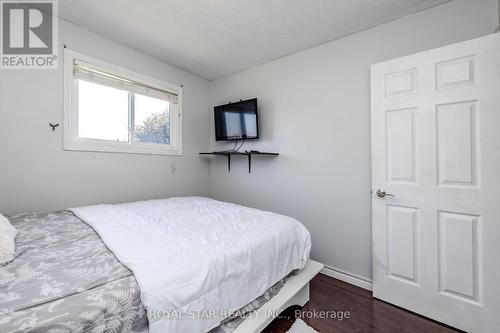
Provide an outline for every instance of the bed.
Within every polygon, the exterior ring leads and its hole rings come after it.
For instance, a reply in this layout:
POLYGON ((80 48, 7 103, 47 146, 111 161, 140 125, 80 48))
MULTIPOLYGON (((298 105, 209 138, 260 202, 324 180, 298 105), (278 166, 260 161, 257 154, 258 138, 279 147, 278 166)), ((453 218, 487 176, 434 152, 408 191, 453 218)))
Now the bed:
MULTIPOLYGON (((103 241, 90 222, 77 217, 82 211, 74 210, 9 216, 10 221, 18 230, 16 254, 14 261, 0 267, 0 332, 101 332, 108 331, 121 332, 149 332, 148 313, 141 299, 141 288, 131 269, 122 263, 103 241)), ((261 330, 272 319, 268 315, 256 316, 244 316, 257 309, 278 310, 294 304, 303 305, 308 299, 308 282, 321 268, 319 264, 309 261, 302 270, 292 270, 276 281, 257 297, 236 312, 240 315, 220 319, 218 326, 211 328, 210 332, 253 332, 261 330)), ((220 202, 204 198, 172 198, 185 206, 200 203, 218 206, 220 202)), ((164 209, 164 200, 133 203, 145 207, 147 212, 164 209)), ((235 204, 234 209, 243 208, 235 204)))

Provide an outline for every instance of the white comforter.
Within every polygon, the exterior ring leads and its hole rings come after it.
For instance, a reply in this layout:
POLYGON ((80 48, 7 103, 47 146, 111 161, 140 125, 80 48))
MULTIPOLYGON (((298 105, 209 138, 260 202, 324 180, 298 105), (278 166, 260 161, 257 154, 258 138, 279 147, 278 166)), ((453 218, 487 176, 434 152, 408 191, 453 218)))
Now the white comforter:
POLYGON ((179 197, 162 200, 145 201, 116 205, 99 205, 71 209, 77 216, 94 228, 107 246, 121 262, 133 271, 141 289, 141 300, 148 311, 151 333, 185 333, 206 332, 219 325, 229 310, 237 310, 248 304, 293 270, 303 268, 309 256, 311 246, 310 235, 304 226, 293 218, 201 197, 179 197))

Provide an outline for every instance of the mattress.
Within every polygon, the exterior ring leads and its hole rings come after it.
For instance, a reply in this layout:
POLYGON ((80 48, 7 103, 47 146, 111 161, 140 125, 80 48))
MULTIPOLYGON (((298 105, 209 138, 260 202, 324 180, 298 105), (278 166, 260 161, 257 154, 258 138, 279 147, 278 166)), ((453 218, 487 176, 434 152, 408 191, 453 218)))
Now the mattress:
POLYGON ((203 197, 174 197, 166 199, 140 201, 115 205, 100 205, 72 208, 73 212, 96 231, 106 245, 125 266, 132 270, 141 290, 141 300, 148 313, 150 333, 181 333, 206 332, 218 326, 231 314, 254 300, 292 271, 303 268, 307 262, 311 246, 310 234, 300 222, 290 217, 203 197))
MULTIPOLYGON (((18 230, 16 241, 16 253, 14 261, 0 266, 0 333, 12 332, 144 332, 148 332, 148 321, 146 312, 140 300, 140 289, 132 272, 117 260, 104 244, 94 230, 68 210, 55 212, 15 215, 8 218, 18 230)), ((258 308, 280 291, 287 278, 285 277, 252 302, 238 312, 243 314, 258 308)), ((231 332, 242 322, 242 318, 230 318, 210 332, 231 332)))

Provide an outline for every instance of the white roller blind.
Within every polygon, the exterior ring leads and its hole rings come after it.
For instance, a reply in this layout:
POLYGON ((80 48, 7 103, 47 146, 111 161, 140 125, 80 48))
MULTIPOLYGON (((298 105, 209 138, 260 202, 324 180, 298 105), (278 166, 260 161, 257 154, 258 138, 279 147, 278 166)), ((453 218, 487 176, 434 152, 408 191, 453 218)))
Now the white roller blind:
POLYGON ((178 97, 176 93, 157 88, 143 83, 125 78, 105 71, 100 69, 96 66, 76 59, 74 59, 73 68, 75 78, 76 78, 109 86, 148 96, 154 97, 169 101, 174 104, 178 104, 178 97))

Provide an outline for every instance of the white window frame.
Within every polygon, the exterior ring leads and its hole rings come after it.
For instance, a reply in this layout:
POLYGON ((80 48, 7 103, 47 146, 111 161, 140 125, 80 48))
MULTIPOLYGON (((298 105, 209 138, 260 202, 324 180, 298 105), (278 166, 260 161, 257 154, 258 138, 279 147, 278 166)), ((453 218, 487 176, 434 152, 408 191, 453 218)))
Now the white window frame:
POLYGON ((63 146, 63 150, 120 153, 150 154, 159 155, 182 155, 182 86, 164 82, 125 68, 120 67, 68 49, 64 49, 64 113, 63 146), (90 64, 94 67, 105 72, 137 82, 139 82, 150 87, 178 95, 178 104, 170 103, 170 144, 147 143, 135 142, 124 142, 78 137, 78 82, 74 76, 74 63, 75 59, 90 64))

